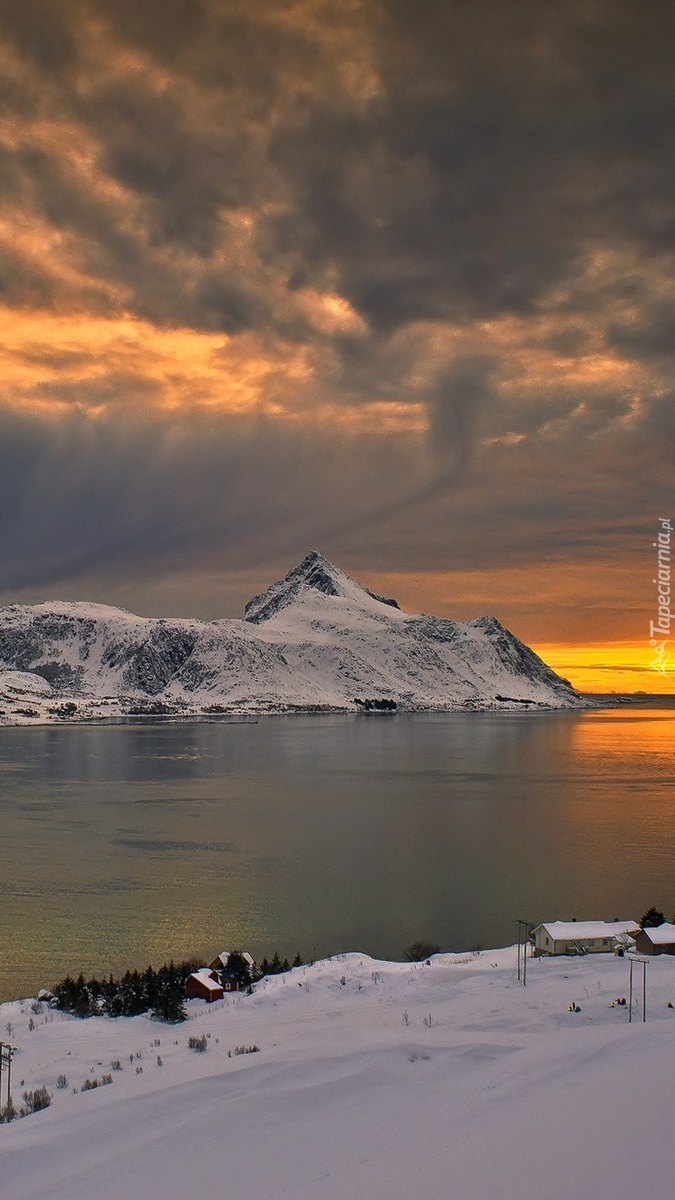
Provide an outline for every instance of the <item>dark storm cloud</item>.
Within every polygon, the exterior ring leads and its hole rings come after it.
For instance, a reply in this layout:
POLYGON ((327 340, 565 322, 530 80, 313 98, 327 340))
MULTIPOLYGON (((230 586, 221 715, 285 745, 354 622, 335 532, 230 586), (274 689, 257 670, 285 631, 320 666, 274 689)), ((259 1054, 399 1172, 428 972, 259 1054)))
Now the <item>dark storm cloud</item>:
POLYGON ((671 298, 658 302, 646 301, 643 305, 640 318, 629 322, 611 324, 608 333, 608 342, 629 357, 635 357, 649 361, 656 360, 664 360, 670 363, 675 355, 675 299, 671 298))
POLYGON ((35 264, 26 260, 10 248, 0 246, 0 300, 10 305, 27 306, 31 305, 49 307, 58 297, 58 290, 48 275, 35 264))
POLYGON ((158 61, 173 64, 188 53, 193 44, 200 41, 209 24, 209 4, 196 0, 145 0, 141 3, 136 0, 96 0, 94 9, 106 17, 121 39, 144 46, 158 61))
POLYGON ((194 128, 179 97, 170 93, 160 93, 141 78, 117 80, 88 99, 82 114, 88 125, 103 141, 101 164, 104 171, 140 197, 149 199, 153 205, 150 220, 153 239, 159 242, 178 242, 206 257, 214 250, 218 233, 217 220, 220 206, 235 207, 247 198, 242 177, 245 165, 236 152, 228 155, 227 136, 211 141, 194 128))
POLYGON ((293 558, 317 542, 367 560, 376 539, 379 565, 417 569, 441 559, 468 567, 475 554, 499 564, 605 552, 636 539, 653 506, 653 464, 672 436, 672 278, 675 267, 675 9, 669 0, 569 0, 563 5, 531 0, 373 0, 342 6, 303 0, 63 0, 0 1, 0 25, 11 85, 1 83, 0 187, 8 215, 0 261, 0 297, 17 308, 138 319, 156 327, 222 333, 222 413, 178 415, 162 411, 164 370, 104 363, 91 379, 95 345, 36 346, 34 329, 16 361, 44 368, 45 379, 28 382, 19 397, 62 415, 4 415, 0 451, 0 588, 50 584, 89 570, 153 572, 168 564, 222 562, 247 565, 283 551, 293 558), (275 403, 305 417, 321 405, 348 418, 394 402, 402 410, 392 437, 371 413, 368 436, 226 412, 234 341, 254 360, 270 355, 275 403), (308 355, 304 370, 285 375, 281 346, 308 355), (415 434, 405 426, 406 409, 422 412, 415 434))
POLYGON ((297 209, 280 221, 280 237, 302 246, 305 259, 315 266, 338 260, 348 297, 375 325, 390 328, 410 320, 532 312, 549 288, 575 272, 591 241, 603 246, 619 236, 660 245, 668 230, 665 220, 654 228, 654 194, 672 193, 673 111, 670 58, 662 44, 675 48, 675 21, 665 5, 658 5, 653 20, 636 19, 635 5, 566 4, 563 14, 551 4, 435 4, 422 6, 384 6, 379 56, 385 95, 363 115, 348 114, 318 103, 309 108, 301 135, 290 123, 277 129, 271 147, 295 191, 297 209), (412 162, 424 164, 426 186, 418 188, 402 203, 398 188, 412 162))
POLYGON ((78 32, 76 22, 80 5, 76 2, 55 4, 50 0, 23 0, 18 4, 13 0, 0 0, 0 27, 4 35, 14 46, 20 55, 28 60, 40 71, 62 77, 66 77, 73 72, 78 60, 78 32))
MULTIPOLYGON (((542 562, 613 562, 644 550, 644 528, 653 514, 653 461, 640 461, 640 448, 614 441, 605 464, 571 432, 547 449, 534 452, 527 441, 516 447, 483 446, 464 464, 462 445, 447 452, 454 467, 442 471, 435 460, 432 473, 415 441, 378 438, 345 439, 331 427, 305 434, 268 420, 216 415, 167 416, 146 405, 146 382, 118 377, 77 391, 80 402, 105 405, 100 416, 74 410, 52 421, 4 412, 0 419, 0 591, 5 597, 30 588, 49 595, 83 577, 98 579, 99 597, 114 601, 116 584, 122 577, 151 582, 166 571, 251 569, 272 561, 290 566, 316 544, 338 562, 360 571, 423 571, 431 564, 459 570, 537 567, 542 562), (622 477, 623 504, 617 505, 614 472, 622 477)), ((487 364, 464 364, 465 387, 489 386, 487 364)), ((223 615, 214 598, 203 598, 208 615, 223 615)))
POLYGON ((20 152, 17 170, 33 174, 36 203, 52 220, 88 231, 98 242, 101 269, 132 287, 131 306, 146 315, 170 321, 170 305, 158 299, 167 282, 175 298, 175 319, 209 329, 220 318, 224 329, 264 326, 273 319, 265 302, 241 304, 247 266, 229 261, 229 283, 214 304, 211 258, 220 244, 223 213, 252 205, 266 233, 265 253, 297 280, 331 272, 339 289, 376 330, 391 331, 412 321, 473 319, 535 311, 550 290, 574 276, 590 247, 627 239, 655 253, 673 245, 672 195, 675 169, 675 129, 671 65, 675 39, 675 13, 666 2, 644 8, 631 2, 506 5, 500 2, 404 4, 374 0, 350 10, 349 19, 308 5, 285 9, 268 2, 140 3, 94 0, 57 8, 32 0, 28 6, 4 5, 6 32, 32 61, 41 62, 49 47, 64 71, 56 97, 57 111, 80 121, 99 143, 99 167, 137 197, 142 226, 134 246, 94 204, 53 170, 20 152), (148 249, 173 245, 203 259, 207 279, 189 290, 171 287, 169 261, 148 249), (372 79, 371 94, 345 82, 351 44, 338 39, 350 19, 372 79), (172 85, 164 78, 114 63, 123 46, 140 50, 158 70, 173 72, 172 85), (96 71, 88 19, 103 20, 99 41, 109 54, 108 71, 96 71))
POLYGON ((430 402, 430 435, 434 449, 444 455, 450 447, 462 465, 467 461, 474 443, 474 433, 484 407, 496 401, 496 390, 492 379, 498 365, 497 360, 484 355, 455 360, 436 382, 433 397, 430 402))
MULTIPOLYGON (((333 431, 310 439, 262 420, 202 416, 168 419, 155 411, 142 411, 143 383, 115 380, 120 403, 95 419, 77 410, 53 423, 0 409, 0 593, 38 585, 50 589, 90 571, 107 582, 129 571, 144 579, 166 570, 217 564, 232 569, 266 560, 278 554, 302 557, 307 548, 335 527, 335 511, 358 514, 365 488, 395 496, 390 474, 393 465, 402 478, 413 469, 398 452, 377 444, 359 443, 341 447, 333 431)), ((91 386, 89 401, 105 398, 105 388, 98 382, 91 386)))

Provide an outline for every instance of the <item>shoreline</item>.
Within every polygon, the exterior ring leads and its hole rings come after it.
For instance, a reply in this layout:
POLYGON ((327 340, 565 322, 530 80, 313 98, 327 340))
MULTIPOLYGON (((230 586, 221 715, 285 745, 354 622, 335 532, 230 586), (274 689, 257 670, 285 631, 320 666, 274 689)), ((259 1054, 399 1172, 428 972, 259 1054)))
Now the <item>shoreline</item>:
POLYGON ((583 697, 586 703, 556 706, 533 700, 518 700, 481 704, 467 704, 451 706, 399 707, 390 711, 364 710, 355 706, 345 707, 318 705, 241 709, 215 713, 196 709, 189 712, 139 712, 121 711, 117 713, 78 715, 15 714, 21 719, 10 720, 0 714, 0 728, 64 728, 93 726, 106 727, 159 724, 163 725, 216 724, 257 724, 261 718, 273 717, 344 716, 368 718, 388 718, 433 715, 437 716, 514 714, 531 715, 571 713, 579 714, 626 704, 649 704, 650 698, 634 701, 611 699, 604 701, 583 697))

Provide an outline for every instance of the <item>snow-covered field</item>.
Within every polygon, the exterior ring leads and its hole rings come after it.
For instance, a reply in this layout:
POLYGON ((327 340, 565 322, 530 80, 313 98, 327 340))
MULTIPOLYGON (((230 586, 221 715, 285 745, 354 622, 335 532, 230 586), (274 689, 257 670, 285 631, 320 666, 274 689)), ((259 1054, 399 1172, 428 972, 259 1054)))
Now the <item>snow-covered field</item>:
POLYGON ((626 1009, 611 1002, 628 994, 628 961, 608 955, 529 961, 527 989, 516 981, 515 948, 464 955, 436 955, 429 966, 380 962, 358 953, 342 956, 263 981, 254 994, 211 1004, 191 1000, 188 1023, 170 1028, 144 1018, 80 1020, 47 1010, 34 1014, 30 1001, 7 1003, 0 1009, 0 1039, 16 1045, 13 1096, 45 1084, 54 1097, 50 1108, 0 1129, 0 1194, 4 1200, 172 1200, 210 1196, 262 1200, 570 1200, 670 1200, 673 1194, 672 1125, 675 1031, 675 960, 662 956, 648 964, 647 1024, 638 1006, 629 1026, 626 1009), (111 1074, 112 1084, 82 1092, 83 1082, 111 1074), (189 1049, 188 1037, 206 1034, 206 1052, 189 1049), (253 1045, 259 1052, 234 1054, 235 1048, 253 1045))

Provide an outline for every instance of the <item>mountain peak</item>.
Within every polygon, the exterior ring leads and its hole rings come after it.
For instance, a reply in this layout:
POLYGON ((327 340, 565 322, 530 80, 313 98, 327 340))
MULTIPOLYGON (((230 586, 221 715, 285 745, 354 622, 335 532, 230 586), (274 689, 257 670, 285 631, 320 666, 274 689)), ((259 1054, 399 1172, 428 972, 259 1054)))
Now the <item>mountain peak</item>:
POLYGON ((268 620, 297 599, 308 589, 313 589, 326 595, 354 601, 360 603, 373 601, 396 609, 400 607, 395 600, 380 596, 362 587, 317 551, 313 550, 282 579, 277 581, 264 591, 251 599, 245 606, 244 619, 255 624, 268 620))
POLYGON ((313 550, 308 553, 301 563, 291 570, 285 578, 290 581, 300 581, 329 595, 340 595, 342 591, 341 582, 349 578, 339 569, 335 566, 318 551, 313 550))

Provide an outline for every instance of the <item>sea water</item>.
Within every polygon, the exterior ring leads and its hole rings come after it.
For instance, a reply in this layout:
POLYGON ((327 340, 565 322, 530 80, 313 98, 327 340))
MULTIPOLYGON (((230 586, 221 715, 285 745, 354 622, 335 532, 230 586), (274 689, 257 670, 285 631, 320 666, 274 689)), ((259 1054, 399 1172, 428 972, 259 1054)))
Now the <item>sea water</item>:
POLYGON ((118 971, 196 955, 204 959, 230 948, 306 959, 355 948, 380 957, 403 958, 405 947, 418 938, 454 951, 512 943, 517 920, 636 917, 653 902, 672 917, 675 906, 675 708, 630 706, 584 712, 264 717, 252 722, 122 724, 0 729, 0 999, 30 994, 69 973, 118 971))

